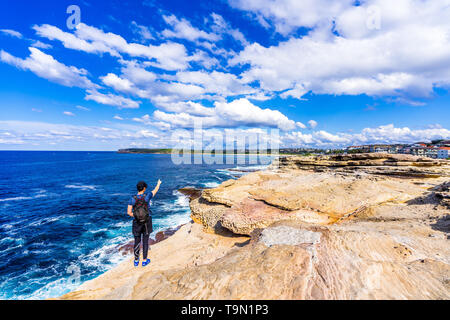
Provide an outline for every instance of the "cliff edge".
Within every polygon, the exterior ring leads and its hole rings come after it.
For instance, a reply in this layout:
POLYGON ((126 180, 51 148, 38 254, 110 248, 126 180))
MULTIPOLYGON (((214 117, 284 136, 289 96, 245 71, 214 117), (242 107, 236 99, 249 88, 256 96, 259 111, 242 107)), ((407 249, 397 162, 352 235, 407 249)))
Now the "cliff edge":
POLYGON ((450 165, 449 161, 428 159, 402 155, 374 154, 320 157, 282 157, 267 170, 250 173, 240 179, 226 181, 216 188, 204 190, 199 197, 193 197, 190 203, 193 222, 182 227, 171 237, 153 246, 150 253, 152 261, 150 267, 134 269, 130 260, 95 279, 87 282, 75 291, 61 297, 63 299, 450 299, 450 165))

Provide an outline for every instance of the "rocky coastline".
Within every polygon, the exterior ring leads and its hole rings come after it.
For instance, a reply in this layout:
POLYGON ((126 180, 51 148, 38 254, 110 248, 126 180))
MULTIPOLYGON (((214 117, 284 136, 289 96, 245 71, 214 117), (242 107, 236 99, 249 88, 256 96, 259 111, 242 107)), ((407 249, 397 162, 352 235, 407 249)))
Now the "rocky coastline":
POLYGON ((389 154, 354 154, 350 155, 304 157, 298 156, 281 157, 266 170, 249 173, 237 180, 228 180, 216 188, 201 190, 184 190, 190 198, 191 216, 193 221, 173 231, 170 237, 161 234, 160 241, 152 245, 150 255, 153 264, 148 268, 134 268, 130 260, 86 283, 59 299, 450 299, 450 161, 389 154))

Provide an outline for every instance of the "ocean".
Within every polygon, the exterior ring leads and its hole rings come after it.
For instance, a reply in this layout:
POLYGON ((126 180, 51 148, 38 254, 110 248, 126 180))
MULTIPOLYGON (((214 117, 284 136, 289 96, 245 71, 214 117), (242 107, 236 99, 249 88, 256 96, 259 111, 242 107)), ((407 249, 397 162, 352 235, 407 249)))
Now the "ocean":
POLYGON ((186 187, 212 188, 226 180, 236 178, 255 168, 263 168, 264 165, 247 164, 232 164, 197 165, 189 164, 177 165, 172 162, 170 155, 156 154, 121 154, 108 152, 0 151, 0 299, 42 299, 60 296, 74 289, 83 282, 94 278, 128 258, 119 253, 118 248, 131 240, 131 218, 125 214, 129 199, 136 191, 136 183, 141 180, 146 181, 151 191, 159 178, 163 183, 152 204, 154 231, 151 236, 164 229, 177 226, 190 221, 189 200, 176 190, 186 187))

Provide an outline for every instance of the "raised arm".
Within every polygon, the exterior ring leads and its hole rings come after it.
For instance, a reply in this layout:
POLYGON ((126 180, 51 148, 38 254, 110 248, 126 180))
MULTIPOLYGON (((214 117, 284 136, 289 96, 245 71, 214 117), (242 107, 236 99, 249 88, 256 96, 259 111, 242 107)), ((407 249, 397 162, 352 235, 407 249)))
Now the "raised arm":
POLYGON ((158 180, 157 184, 155 188, 152 192, 153 196, 154 197, 159 190, 161 184, 161 180, 158 179, 158 180))

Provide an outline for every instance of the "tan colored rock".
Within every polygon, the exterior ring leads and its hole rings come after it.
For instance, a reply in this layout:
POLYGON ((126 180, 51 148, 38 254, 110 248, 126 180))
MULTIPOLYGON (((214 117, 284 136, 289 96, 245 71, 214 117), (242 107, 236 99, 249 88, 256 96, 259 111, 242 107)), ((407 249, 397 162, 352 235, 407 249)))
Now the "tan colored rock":
POLYGON ((369 153, 367 154, 333 155, 327 156, 311 156, 307 157, 301 156, 285 156, 281 157, 272 164, 272 168, 278 168, 282 170, 298 169, 318 171, 331 171, 355 173, 353 172, 375 174, 379 175, 427 178, 433 178, 445 176, 450 178, 450 160, 434 159, 409 155, 380 153, 369 153))
POLYGON ((65 299, 374 299, 450 299, 450 248, 444 232, 432 227, 446 215, 441 209, 433 210, 433 204, 397 204, 379 206, 370 216, 360 217, 327 226, 313 226, 293 221, 278 222, 262 230, 255 231, 250 243, 243 238, 231 238, 213 234, 203 234, 198 224, 186 225, 172 237, 154 246, 151 251, 153 262, 149 269, 134 269, 131 259, 100 277, 84 284, 76 291, 61 297, 65 299))
POLYGON ((265 171, 251 173, 235 181, 228 181, 216 188, 203 191, 201 196, 191 201, 192 218, 196 222, 183 226, 173 236, 152 246, 150 254, 152 261, 150 267, 134 269, 131 258, 114 269, 84 284, 75 291, 61 297, 63 299, 450 299, 450 212, 447 203, 449 180, 448 163, 427 159, 418 159, 400 155, 389 158, 384 155, 360 155, 353 157, 318 159, 320 170, 312 162, 307 164, 303 160, 288 159, 285 166, 265 171), (362 161, 363 166, 355 165, 355 161, 362 161), (333 162, 330 168, 323 161, 333 162), (416 164, 417 169, 411 167, 411 163, 416 164), (402 168, 400 172, 391 168, 402 168))
POLYGON ((194 221, 200 222, 209 230, 219 230, 224 227, 236 233, 249 235, 255 228, 262 228, 280 220, 292 220, 323 225, 333 223, 345 216, 351 215, 356 212, 364 211, 385 202, 405 202, 417 196, 423 192, 423 187, 397 179, 383 179, 370 176, 359 177, 354 175, 348 175, 329 173, 308 173, 298 170, 292 170, 287 173, 267 172, 258 172, 252 173, 230 185, 223 186, 203 192, 200 198, 191 202, 191 210, 194 221))
POLYGON ((414 178, 437 178, 433 181, 444 181, 450 174, 450 161, 403 155, 375 153, 377 154, 364 154, 312 157, 281 157, 278 166, 272 165, 271 170, 253 172, 239 179, 225 182, 216 188, 204 190, 200 198, 191 202, 192 220, 203 224, 207 231, 219 232, 225 228, 235 233, 249 235, 256 228, 263 228, 277 221, 288 220, 324 225, 336 222, 346 217, 361 213, 387 202, 396 203, 406 202, 423 193, 424 187, 416 183, 414 178))
MULTIPOLYGON (((204 233, 200 224, 189 223, 183 226, 173 235, 167 239, 151 246, 148 257, 152 260, 150 265, 146 267, 134 267, 132 257, 113 269, 92 280, 88 281, 83 284, 76 290, 61 297, 62 299, 136 299, 143 293, 136 290, 137 286, 141 285, 143 277, 149 274, 153 275, 157 278, 160 278, 162 273, 168 270, 183 270, 194 266, 198 266, 211 263, 224 256, 233 248, 249 240, 245 237, 241 237, 230 234, 224 235, 219 235, 204 233)), ((157 290, 156 286, 149 290, 157 290)))

